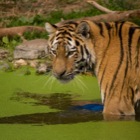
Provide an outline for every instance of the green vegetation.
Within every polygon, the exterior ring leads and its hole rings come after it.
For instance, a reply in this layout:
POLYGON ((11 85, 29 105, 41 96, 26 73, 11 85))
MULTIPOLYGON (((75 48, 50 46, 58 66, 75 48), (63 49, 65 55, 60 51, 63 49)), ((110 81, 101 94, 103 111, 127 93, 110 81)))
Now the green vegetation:
POLYGON ((21 41, 20 37, 19 36, 15 36, 11 38, 9 38, 6 36, 2 37, 2 40, 0 42, 0 47, 6 48, 10 50, 14 50, 15 46, 17 46, 21 41))
POLYGON ((65 3, 66 4, 70 4, 75 2, 77 0, 59 0, 57 1, 61 4, 65 3))
POLYGON ((135 0, 100 0, 98 1, 102 4, 100 5, 104 5, 104 6, 109 8, 110 9, 118 11, 131 10, 140 8, 140 1, 138 0, 133 1, 135 0))
POLYGON ((48 32, 43 32, 41 33, 37 31, 33 31, 31 32, 26 32, 23 34, 24 38, 28 40, 32 40, 37 38, 41 38, 44 39, 42 38, 47 39, 48 38, 47 33, 48 32))
POLYGON ((53 24, 58 22, 62 19, 66 20, 69 19, 73 19, 85 17, 97 15, 101 14, 102 12, 99 11, 91 7, 88 8, 90 9, 83 11, 82 10, 77 12, 73 11, 69 13, 65 14, 65 13, 62 12, 64 11, 55 11, 51 12, 48 16, 42 15, 36 15, 33 17, 27 17, 21 16, 23 17, 16 17, 8 19, 11 21, 5 26, 9 27, 18 26, 29 25, 33 25, 44 26, 45 22, 49 22, 53 24))

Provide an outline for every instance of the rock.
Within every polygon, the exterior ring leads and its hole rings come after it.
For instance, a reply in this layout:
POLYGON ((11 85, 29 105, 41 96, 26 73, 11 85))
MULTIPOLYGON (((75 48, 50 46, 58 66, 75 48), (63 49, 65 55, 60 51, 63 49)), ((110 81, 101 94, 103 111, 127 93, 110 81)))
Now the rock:
POLYGON ((9 55, 9 51, 5 49, 1 48, 0 49, 0 60, 7 58, 9 55))
POLYGON ((36 60, 29 60, 28 63, 31 67, 36 68, 38 64, 38 61, 36 60))
POLYGON ((13 64, 15 68, 17 68, 21 66, 26 66, 28 64, 26 60, 20 59, 18 60, 13 61, 13 64))
POLYGON ((52 67, 52 65, 48 63, 39 63, 36 69, 36 73, 39 74, 43 74, 51 71, 52 67))
POLYGON ((37 66, 36 73, 41 74, 42 74, 46 73, 47 67, 48 66, 44 63, 41 63, 37 66))
POLYGON ((32 40, 24 42, 18 46, 16 48, 14 52, 14 59, 24 59, 29 60, 41 58, 46 57, 48 54, 48 47, 47 40, 45 39, 34 39, 36 40, 32 40))

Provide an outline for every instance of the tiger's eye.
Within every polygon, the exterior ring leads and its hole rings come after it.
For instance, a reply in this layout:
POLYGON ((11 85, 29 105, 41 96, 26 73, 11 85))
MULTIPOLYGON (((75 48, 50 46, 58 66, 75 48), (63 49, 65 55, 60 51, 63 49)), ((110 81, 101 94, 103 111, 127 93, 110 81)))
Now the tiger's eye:
POLYGON ((72 51, 68 52, 68 55, 73 55, 73 53, 75 52, 72 51))
POLYGON ((75 53, 75 51, 69 51, 66 56, 68 57, 72 57, 75 53))

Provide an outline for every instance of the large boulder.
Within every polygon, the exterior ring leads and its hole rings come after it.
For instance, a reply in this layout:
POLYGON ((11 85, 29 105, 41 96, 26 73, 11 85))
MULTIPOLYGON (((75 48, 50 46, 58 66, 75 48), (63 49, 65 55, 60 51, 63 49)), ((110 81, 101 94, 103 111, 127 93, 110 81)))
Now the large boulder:
POLYGON ((41 58, 46 57, 48 54, 48 47, 47 40, 45 39, 34 39, 36 40, 32 40, 24 42, 15 48, 14 55, 14 59, 24 59, 29 60, 41 58))

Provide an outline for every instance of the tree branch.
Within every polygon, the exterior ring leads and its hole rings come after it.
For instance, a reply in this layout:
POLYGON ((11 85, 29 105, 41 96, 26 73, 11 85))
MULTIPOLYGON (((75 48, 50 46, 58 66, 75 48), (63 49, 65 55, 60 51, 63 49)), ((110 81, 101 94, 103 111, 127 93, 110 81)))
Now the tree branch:
POLYGON ((98 9, 99 10, 106 13, 113 13, 117 11, 113 11, 104 7, 100 5, 96 2, 92 0, 89 0, 86 2, 92 5, 98 9))
POLYGON ((45 28, 37 26, 20 26, 18 27, 14 27, 4 28, 0 28, 0 38, 4 36, 8 36, 21 35, 19 36, 23 35, 24 32, 31 31, 45 32, 45 28))
POLYGON ((114 14, 114 12, 107 14, 98 15, 98 16, 89 17, 79 18, 81 19, 68 20, 62 21, 56 24, 57 26, 61 26, 61 25, 70 21, 75 21, 79 22, 83 20, 90 20, 98 22, 105 22, 118 21, 122 21, 131 20, 133 18, 140 18, 140 9, 135 10, 123 11, 118 11, 117 13, 117 10, 114 14))
POLYGON ((57 26, 61 26, 60 25, 65 23, 69 21, 75 21, 79 22, 83 20, 90 20, 98 22, 107 22, 116 21, 120 21, 131 20, 133 18, 140 18, 140 9, 135 10, 121 11, 113 11, 106 8, 100 5, 96 2, 93 0, 87 0, 87 2, 91 4, 95 7, 101 11, 105 12, 106 13, 108 14, 97 15, 99 16, 88 17, 77 19, 72 20, 68 20, 62 21, 56 24, 57 26))

